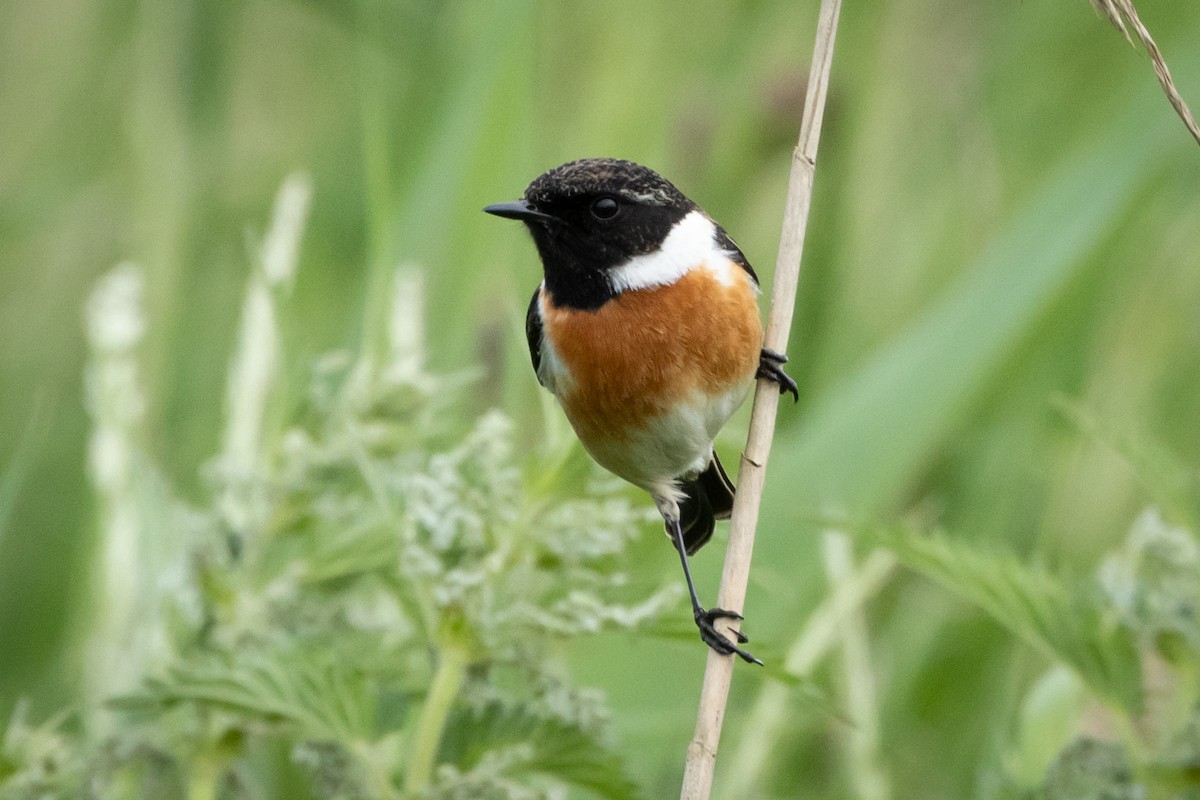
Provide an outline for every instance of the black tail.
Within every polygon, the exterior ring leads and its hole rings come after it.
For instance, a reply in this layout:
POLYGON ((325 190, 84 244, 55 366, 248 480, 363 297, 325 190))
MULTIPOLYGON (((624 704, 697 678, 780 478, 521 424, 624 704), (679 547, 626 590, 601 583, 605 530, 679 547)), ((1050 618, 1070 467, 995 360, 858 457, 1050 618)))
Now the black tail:
POLYGON ((717 519, 727 519, 731 516, 734 499, 734 488, 714 451, 712 460, 706 468, 695 480, 683 482, 681 488, 686 495, 680 505, 680 522, 687 554, 692 555, 711 539, 717 519))

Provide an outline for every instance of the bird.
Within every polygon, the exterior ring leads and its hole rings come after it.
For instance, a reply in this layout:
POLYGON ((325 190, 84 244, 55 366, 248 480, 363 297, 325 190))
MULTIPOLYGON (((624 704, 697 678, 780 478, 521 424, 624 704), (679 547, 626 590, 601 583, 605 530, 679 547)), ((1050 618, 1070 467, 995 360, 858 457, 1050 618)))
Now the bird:
POLYGON ((782 368, 787 356, 764 348, 758 305, 759 281, 749 261, 723 228, 673 184, 651 169, 628 160, 586 157, 549 169, 531 182, 518 200, 485 206, 484 212, 525 223, 543 265, 543 281, 533 293, 526 315, 526 335, 536 380, 556 397, 584 448, 602 467, 650 494, 680 559, 700 637, 714 651, 761 665, 761 661, 741 647, 749 638, 738 630, 735 643, 715 628, 716 619, 744 620, 739 612, 701 606, 688 561, 712 536, 716 521, 731 517, 735 490, 713 447, 715 435, 745 399, 756 377, 770 380, 799 400, 797 384, 782 368))

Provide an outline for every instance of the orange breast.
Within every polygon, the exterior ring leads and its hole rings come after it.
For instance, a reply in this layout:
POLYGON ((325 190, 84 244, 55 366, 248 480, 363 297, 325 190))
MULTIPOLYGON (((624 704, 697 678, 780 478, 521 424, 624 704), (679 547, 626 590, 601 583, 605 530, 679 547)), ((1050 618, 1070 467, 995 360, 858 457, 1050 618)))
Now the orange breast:
POLYGON ((625 292, 593 312, 556 308, 544 291, 541 307, 546 334, 568 375, 558 388, 559 399, 583 443, 623 438, 665 412, 672 404, 696 392, 715 396, 751 379, 757 369, 762 339, 756 292, 738 267, 735 281, 723 283, 708 269, 693 269, 671 285, 625 292))

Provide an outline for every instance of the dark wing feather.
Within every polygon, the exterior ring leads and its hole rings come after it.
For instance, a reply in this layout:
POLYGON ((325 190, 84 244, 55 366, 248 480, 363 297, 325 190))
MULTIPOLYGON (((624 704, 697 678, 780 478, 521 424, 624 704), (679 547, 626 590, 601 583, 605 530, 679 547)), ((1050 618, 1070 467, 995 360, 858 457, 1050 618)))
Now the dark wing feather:
POLYGON ((731 260, 738 264, 750 275, 756 286, 759 285, 759 280, 754 270, 741 250, 723 228, 717 224, 715 234, 715 239, 718 246, 729 254, 731 260))
POLYGON ((533 294, 527 312, 525 329, 532 365, 536 375, 540 367, 543 332, 543 328, 538 300, 541 292, 540 286, 533 294))
POLYGON ((715 520, 730 518, 735 492, 732 481, 728 478, 714 450, 712 462, 694 480, 681 482, 680 488, 684 495, 680 505, 680 522, 687 554, 692 555, 710 540, 715 528, 715 520))
POLYGON ((679 504, 680 514, 680 526, 687 555, 692 556, 706 543, 710 540, 715 528, 715 517, 705 490, 698 481, 681 482, 679 487, 685 496, 679 504))
POLYGON ((698 482, 708 496, 709 502, 716 519, 722 520, 731 518, 735 493, 734 484, 728 476, 714 449, 712 460, 707 468, 698 477, 698 482))

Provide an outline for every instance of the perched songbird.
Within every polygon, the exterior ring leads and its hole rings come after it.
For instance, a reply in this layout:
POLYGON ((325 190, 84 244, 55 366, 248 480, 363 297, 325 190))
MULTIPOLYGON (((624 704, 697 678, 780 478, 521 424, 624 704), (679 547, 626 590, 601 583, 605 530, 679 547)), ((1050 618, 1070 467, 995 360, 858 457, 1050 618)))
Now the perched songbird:
POLYGON ((736 644, 714 628, 716 618, 743 619, 737 612, 701 607, 687 561, 711 536, 717 519, 730 518, 735 491, 712 447, 715 435, 746 396, 755 376, 768 378, 798 396, 796 383, 780 369, 786 357, 762 348, 763 332, 757 304, 758 280, 746 258, 722 228, 672 184, 647 167, 617 159, 583 159, 551 169, 534 180, 517 201, 487 206, 485 212, 525 222, 543 262, 544 278, 529 304, 525 330, 538 381, 556 396, 584 447, 600 465, 651 494, 680 557, 702 640, 715 650, 761 664, 740 646, 748 640, 739 632, 736 644))

